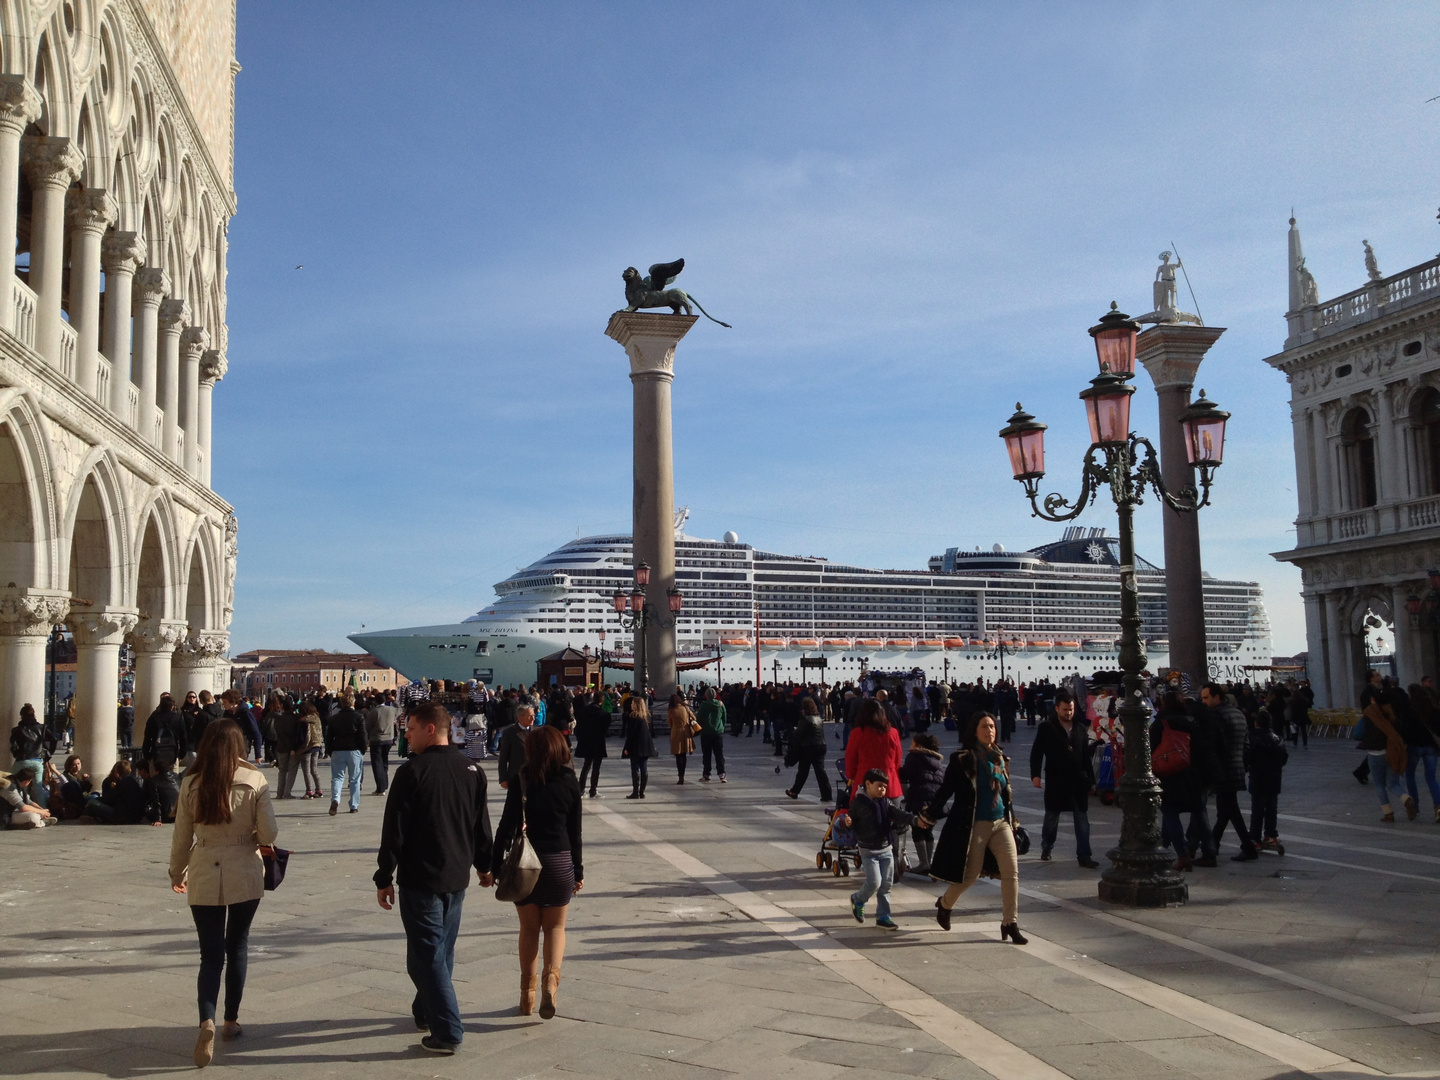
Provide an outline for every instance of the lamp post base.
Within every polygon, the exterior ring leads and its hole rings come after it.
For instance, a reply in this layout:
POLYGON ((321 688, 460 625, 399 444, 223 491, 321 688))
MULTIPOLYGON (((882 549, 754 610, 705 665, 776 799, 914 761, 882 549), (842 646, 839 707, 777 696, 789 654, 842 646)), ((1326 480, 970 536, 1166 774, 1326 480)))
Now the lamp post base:
POLYGON ((1171 853, 1164 849, 1137 851, 1118 848, 1106 853, 1114 865, 1102 873, 1098 894, 1102 901, 1128 907, 1153 908, 1184 905, 1188 900, 1188 885, 1180 874, 1173 870, 1171 853))

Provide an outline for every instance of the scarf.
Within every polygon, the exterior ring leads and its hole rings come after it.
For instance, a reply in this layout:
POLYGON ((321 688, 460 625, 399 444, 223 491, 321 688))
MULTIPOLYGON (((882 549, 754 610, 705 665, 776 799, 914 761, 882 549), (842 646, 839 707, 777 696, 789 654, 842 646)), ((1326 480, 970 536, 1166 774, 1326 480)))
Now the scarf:
POLYGON ((1386 753, 1387 763, 1393 773, 1404 774, 1407 765, 1408 753, 1404 740, 1395 726, 1393 709, 1389 706, 1381 706, 1373 699, 1363 714, 1385 734, 1387 742, 1386 753))

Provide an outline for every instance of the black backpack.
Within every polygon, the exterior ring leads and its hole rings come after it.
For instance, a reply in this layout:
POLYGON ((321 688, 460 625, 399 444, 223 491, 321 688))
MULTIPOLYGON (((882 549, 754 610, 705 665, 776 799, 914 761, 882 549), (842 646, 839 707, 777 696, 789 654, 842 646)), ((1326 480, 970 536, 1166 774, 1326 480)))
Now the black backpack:
POLYGON ((180 746, 175 736, 171 719, 165 714, 158 719, 158 727, 152 747, 153 760, 163 769, 168 769, 173 766, 178 758, 180 746))
POLYGON ((20 724, 13 728, 10 740, 11 755, 16 760, 40 760, 50 757, 46 750, 45 729, 37 724, 20 724))

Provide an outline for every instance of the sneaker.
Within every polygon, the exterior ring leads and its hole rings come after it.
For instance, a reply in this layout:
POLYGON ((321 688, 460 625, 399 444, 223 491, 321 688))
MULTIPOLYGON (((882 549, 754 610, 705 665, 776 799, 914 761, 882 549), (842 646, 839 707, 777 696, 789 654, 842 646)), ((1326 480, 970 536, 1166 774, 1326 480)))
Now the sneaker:
POLYGON ((899 930, 898 925, 888 916, 878 917, 874 924, 879 928, 887 930, 899 930))
POLYGON ((711 778, 707 775, 701 777, 700 782, 707 783, 711 782, 711 778))
POLYGON ((864 920, 864 905, 852 902, 851 905, 852 914, 856 921, 863 924, 864 920))
POLYGON ((339 805, 337 801, 332 800, 329 810, 329 816, 337 816, 339 805))
POLYGON ((429 1025, 428 1020, 421 1018, 413 1018, 417 1031, 425 1032, 429 1032, 429 1025))
POLYGON ((1406 815, 1408 820, 1415 820, 1418 816, 1419 811, 1417 801, 1406 794, 1402 801, 1406 815))
POLYGON ((1051 853, 1049 849, 1042 849, 1040 856, 1041 861, 1051 861, 1051 853))
POLYGON ((455 1045, 441 1042, 432 1035, 426 1035, 420 1041, 421 1048, 433 1054, 448 1056, 454 1055, 456 1049, 455 1045))
POLYGON ((729 783, 725 775, 721 774, 719 777, 719 782, 723 784, 724 783, 729 783))
POLYGON ((359 807, 350 807, 348 813, 354 814, 359 812, 359 807))

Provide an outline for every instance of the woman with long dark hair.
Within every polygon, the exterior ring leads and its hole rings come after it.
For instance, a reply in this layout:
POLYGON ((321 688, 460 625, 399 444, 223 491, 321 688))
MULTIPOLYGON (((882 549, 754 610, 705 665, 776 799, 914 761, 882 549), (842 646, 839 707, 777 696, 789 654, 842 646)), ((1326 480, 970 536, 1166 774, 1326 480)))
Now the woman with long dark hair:
POLYGON ((1029 943, 1018 928, 1018 859, 1013 832, 1014 824, 1007 756, 999 749, 997 724, 991 712, 977 712, 967 724, 961 749, 951 755, 939 790, 919 817, 918 824, 926 830, 942 817, 946 819, 929 867, 930 876, 950 883, 945 893, 936 902, 936 920, 943 929, 950 930, 951 910, 958 899, 982 875, 1000 879, 1002 902, 1001 938, 1022 945, 1029 943), (945 806, 954 797, 954 806, 945 817, 945 806))
POLYGON ((495 838, 492 871, 498 875, 517 830, 523 828, 543 867, 531 894, 515 904, 520 922, 519 949, 521 992, 519 1015, 530 1015, 535 1005, 537 982, 541 983, 540 1015, 544 1020, 554 1017, 565 944, 565 929, 569 900, 583 888, 581 828, 581 792, 566 739, 556 728, 548 726, 532 728, 525 739, 525 761, 518 778, 507 790, 505 804, 495 838), (543 974, 536 976, 543 932, 543 974))
POLYGON ((208 1066, 214 1052, 216 1008, 223 971, 225 984, 224 1040, 231 1040, 243 1034, 237 1018, 246 980, 249 929, 264 890, 264 869, 260 848, 273 845, 278 833, 264 775, 246 760, 246 743, 239 726, 228 719, 207 724, 193 763, 180 787, 169 867, 173 892, 186 894, 200 941, 201 962, 197 984, 200 1030, 194 1050, 195 1065, 208 1066))
POLYGON ((667 716, 669 727, 670 749, 676 763, 678 780, 676 784, 684 784, 688 756, 694 752, 694 744, 693 737, 699 726, 694 714, 685 702, 685 698, 679 691, 671 695, 667 716))
POLYGON ((323 726, 314 701, 305 701, 301 707, 298 719, 294 743, 306 789, 303 799, 323 798, 318 772, 318 760, 323 743, 323 726))
POLYGON ((904 795, 901 777, 903 754, 899 736, 891 722, 883 701, 877 697, 864 700, 857 711, 854 723, 845 751, 845 773, 857 790, 865 774, 872 769, 877 769, 887 775, 887 797, 900 800, 904 795))

